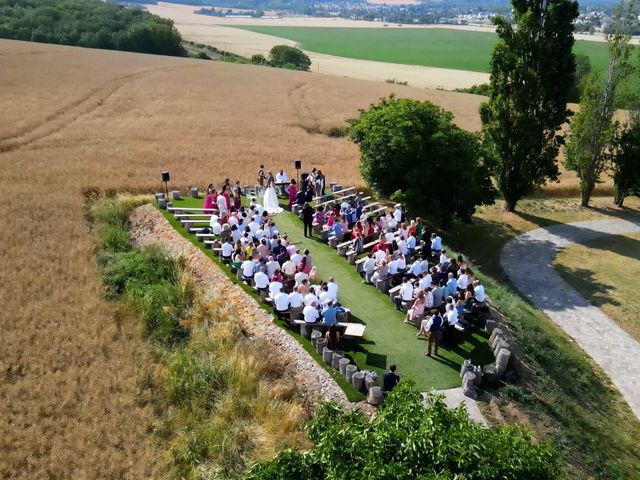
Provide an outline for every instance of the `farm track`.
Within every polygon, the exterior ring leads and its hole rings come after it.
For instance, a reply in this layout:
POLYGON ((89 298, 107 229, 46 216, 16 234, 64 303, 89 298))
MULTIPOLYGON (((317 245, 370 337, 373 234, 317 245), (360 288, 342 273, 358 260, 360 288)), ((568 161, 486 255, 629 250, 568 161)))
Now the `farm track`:
POLYGON ((115 78, 103 85, 93 89, 88 93, 50 114, 46 116, 44 120, 23 128, 12 135, 0 136, 0 154, 17 150, 50 136, 62 130, 84 116, 89 115, 96 111, 120 90, 132 82, 152 72, 171 67, 160 67, 162 68, 149 69, 115 78))

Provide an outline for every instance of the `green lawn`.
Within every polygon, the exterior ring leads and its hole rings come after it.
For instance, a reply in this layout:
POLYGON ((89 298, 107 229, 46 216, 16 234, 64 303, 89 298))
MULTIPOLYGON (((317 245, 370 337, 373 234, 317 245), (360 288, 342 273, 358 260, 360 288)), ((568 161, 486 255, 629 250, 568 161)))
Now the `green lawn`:
MULTIPOLYGON (((302 48, 314 52, 367 60, 484 72, 489 72, 490 53, 497 38, 496 33, 465 31, 444 29, 392 28, 352 28, 239 26, 243 29, 293 40, 301 44, 302 48)), ((590 56, 594 70, 602 71, 606 69, 608 55, 606 43, 599 42, 577 41, 573 52, 590 56)))
MULTIPOLYGON (((403 314, 395 310, 387 295, 383 295, 371 286, 363 285, 354 267, 348 264, 345 258, 338 256, 334 250, 317 240, 303 238, 301 221, 289 212, 285 211, 274 218, 281 232, 285 232, 301 249, 309 248, 314 263, 318 268, 323 280, 333 276, 340 287, 340 302, 352 311, 352 321, 366 323, 365 338, 356 343, 351 341, 345 344, 347 353, 361 369, 374 370, 380 373, 392 363, 397 363, 399 375, 413 378, 421 390, 453 388, 460 385, 459 372, 462 361, 471 357, 474 363, 487 364, 494 360, 486 341, 487 335, 481 332, 466 336, 467 340, 453 350, 439 349, 440 357, 425 358, 426 340, 415 338, 416 328, 403 323, 403 314)), ((203 247, 177 223, 173 217, 165 211, 165 215, 181 234, 198 246, 203 247)), ((201 206, 202 199, 186 199, 173 204, 185 206, 201 206)), ((311 350, 310 343, 288 328, 307 350, 311 350)), ((285 329, 284 324, 277 322, 285 329)))

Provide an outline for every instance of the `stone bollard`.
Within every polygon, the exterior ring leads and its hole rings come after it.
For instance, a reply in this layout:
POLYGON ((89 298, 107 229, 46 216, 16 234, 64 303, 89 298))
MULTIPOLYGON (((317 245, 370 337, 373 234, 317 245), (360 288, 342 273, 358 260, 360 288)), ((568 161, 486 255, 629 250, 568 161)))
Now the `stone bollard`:
POLYGON ((374 387, 378 385, 378 383, 377 374, 374 372, 370 372, 365 375, 365 387, 368 392, 372 387, 374 387))
MULTIPOLYGON (((318 339, 323 337, 322 334, 322 332, 317 330, 313 330, 310 335, 311 342, 315 349, 316 345, 316 343, 318 339)), ((302 332, 302 327, 307 325, 301 325, 301 330, 302 332)))
POLYGON ((339 362, 343 357, 344 359, 344 352, 337 350, 332 354, 331 364, 334 369, 339 370, 340 366, 339 362))
POLYGON ((294 215, 298 215, 299 214, 301 210, 301 206, 298 204, 293 204, 292 207, 292 212, 294 215))
POLYGON ((348 252, 347 260, 350 265, 355 265, 357 258, 357 254, 355 251, 352 251, 348 252))
POLYGON ((161 209, 166 210, 167 208, 167 203, 166 199, 162 198, 161 198, 157 200, 158 207, 161 209))
POLYGON ((350 359, 345 357, 344 357, 339 360, 339 371, 342 376, 346 376, 346 369, 350 364, 350 359))
POLYGON ((353 373, 352 377, 351 382, 352 385, 355 390, 360 391, 363 389, 364 385, 364 380, 365 376, 364 372, 360 371, 353 373))
POLYGON ((326 346, 324 346, 323 349, 322 354, 324 362, 330 365, 331 365, 332 359, 334 352, 334 351, 330 349, 326 346))
MULTIPOLYGON (((311 327, 305 323, 300 325, 300 330, 301 336, 308 339, 311 338, 311 327)), ((316 343, 315 342, 314 347, 318 344, 316 343)))
POLYGON ((368 404, 376 406, 381 405, 384 401, 384 396, 381 387, 377 386, 372 386, 368 393, 367 400, 368 404))
POLYGON ((496 346, 499 342, 504 340, 504 336, 500 335, 496 335, 490 343, 491 343, 492 349, 495 349, 496 346))
POLYGON ((357 366, 353 364, 350 364, 346 366, 345 371, 345 377, 348 383, 351 384, 353 374, 357 372, 357 366))
POLYGON ((313 223, 312 226, 313 233, 320 235, 322 234, 322 225, 319 223, 313 223))
POLYGON ((492 343, 496 336, 501 335, 502 335, 503 331, 499 328, 495 328, 491 333, 489 340, 492 343))
POLYGON ((476 391, 475 384, 476 375, 472 372, 468 371, 470 372, 466 372, 463 378, 462 383, 463 394, 468 397, 474 399, 478 396, 476 391))
POLYGON ((329 246, 334 249, 337 249, 337 246, 339 241, 338 237, 330 237, 328 241, 329 246))
POLYGON ((476 366, 473 371, 476 377, 474 383, 477 387, 478 386, 481 384, 483 375, 482 368, 478 366, 476 366))
MULTIPOLYGON (((169 201, 167 201, 167 209, 172 208, 174 207, 173 203, 169 201)), ((172 213, 177 214, 181 213, 181 211, 175 211, 172 213)))
POLYGON ((341 185, 336 183, 331 187, 331 191, 334 192, 336 192, 342 190, 342 186, 341 185))
POLYGON ((509 343, 505 340, 504 339, 500 339, 497 343, 494 349, 494 354, 497 359, 498 352, 502 349, 509 349, 510 347, 509 343))
POLYGON ((198 189, 197 187, 191 187, 190 192, 192 198, 199 198, 199 194, 198 189))
POLYGON ((181 199, 180 192, 178 191, 173 191, 172 190, 171 195, 172 200, 179 200, 181 199))
POLYGON ((316 350, 319 355, 322 355, 323 353, 324 348, 325 348, 327 343, 326 339, 322 338, 321 338, 316 341, 316 350))
POLYGON ((510 350, 506 349, 507 348, 502 348, 496 356, 496 362, 497 378, 501 378, 504 374, 508 366, 509 361, 511 354, 510 350))
POLYGON ((460 378, 462 378, 466 372, 470 370, 471 366, 471 360, 467 359, 468 360, 464 360, 460 370, 460 378))
POLYGON ((154 196, 156 200, 156 201, 160 199, 165 199, 165 194, 163 193, 155 193, 154 196))
POLYGON ((493 329, 494 330, 496 323, 496 321, 492 319, 488 319, 485 323, 485 331, 488 333, 492 333, 493 329))
POLYGON ((189 231, 193 226, 193 222, 191 221, 186 221, 182 223, 182 224, 185 230, 189 231))
POLYGON ((495 384, 498 380, 496 367, 493 365, 485 365, 483 371, 484 369, 484 377, 489 384, 495 384))

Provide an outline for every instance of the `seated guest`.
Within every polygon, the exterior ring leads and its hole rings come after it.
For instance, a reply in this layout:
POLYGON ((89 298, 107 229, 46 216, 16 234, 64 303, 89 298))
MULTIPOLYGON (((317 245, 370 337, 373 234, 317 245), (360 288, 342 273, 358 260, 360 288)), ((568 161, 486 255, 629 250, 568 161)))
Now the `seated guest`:
POLYGON ((270 283, 267 275, 265 272, 266 269, 263 265, 259 270, 259 271, 254 274, 254 282, 255 288, 259 290, 264 292, 268 291, 270 283))
POLYGON ((210 225, 211 229, 211 231, 214 235, 218 236, 221 234, 222 230, 222 226, 219 222, 218 219, 215 215, 211 217, 210 225))
POLYGON ((315 294, 311 288, 310 289, 309 293, 305 295, 304 300, 305 306, 313 305, 315 302, 316 308, 319 303, 318 297, 315 294))
POLYGON ((388 276, 388 267, 387 263, 384 259, 378 268, 373 275, 371 280, 374 285, 375 285, 378 280, 382 281, 387 280, 388 276))
POLYGON ((271 281, 268 287, 271 299, 275 299, 275 297, 283 288, 283 284, 279 281, 276 279, 275 281, 271 281))
POLYGON ((340 334, 336 326, 332 324, 329 328, 325 334, 325 338, 327 342, 327 347, 331 350, 337 350, 340 338, 340 334))
POLYGON ((291 261, 293 261, 296 266, 296 268, 298 268, 302 261, 302 255, 300 254, 300 250, 296 249, 294 254, 290 256, 291 261))
POLYGON ((424 292, 420 291, 413 305, 408 311, 405 317, 404 323, 415 323, 416 318, 421 317, 424 313, 426 303, 425 296, 424 292))
POLYGON ((319 295, 319 301, 321 306, 328 305, 329 303, 333 303, 337 300, 336 299, 329 291, 327 284, 326 283, 321 286, 321 289, 319 295))
POLYGON ((383 249, 378 249, 374 254, 374 258, 376 262, 376 264, 380 264, 383 260, 386 260, 387 256, 387 248, 385 243, 385 248, 383 249))
POLYGON ((334 305, 330 300, 329 302, 323 310, 323 317, 322 321, 323 325, 329 327, 337 323, 337 316, 339 312, 339 308, 334 305))
POLYGON ((457 289, 460 291, 465 291, 467 288, 469 283, 468 282, 468 278, 466 268, 462 268, 460 271, 460 275, 458 276, 457 283, 457 289))
POLYGON ((295 286, 297 287, 301 285, 303 281, 304 280, 308 280, 308 274, 307 274, 303 271, 298 271, 295 275, 294 279, 295 281, 295 286))
POLYGON ((336 221, 336 222, 328 233, 329 237, 334 236, 338 238, 338 239, 342 239, 343 235, 343 225, 340 221, 336 221))
POLYGON ((242 263, 241 268, 243 276, 243 279, 246 283, 251 284, 254 276, 256 264, 253 260, 247 259, 242 263))
POLYGON ((440 236, 439 236, 434 232, 431 236, 431 249, 432 255, 434 255, 439 256, 441 252, 442 248, 442 240, 440 236))
POLYGON ((396 374, 396 365, 392 363, 389 367, 389 371, 383 373, 382 390, 384 392, 388 392, 392 391, 399 382, 401 377, 396 374))
POLYGON ((449 259, 446 253, 446 249, 442 249, 439 259, 439 263, 442 265, 443 265, 448 268, 449 263, 449 259))
POLYGON ((389 276, 395 276, 398 272, 398 262, 395 255, 389 260, 388 264, 389 272, 389 276))
POLYGON ((298 291, 304 296, 306 296, 310 291, 309 285, 309 281, 306 279, 304 279, 298 287, 298 291))
POLYGON ((330 277, 327 283, 327 287, 328 291, 333 298, 336 303, 338 300, 338 292, 339 288, 333 277, 330 277))
POLYGON ((375 270, 376 264, 373 254, 369 253, 367 258, 363 264, 364 279, 363 282, 368 284, 372 283, 372 278, 374 274, 375 270))
POLYGON ((291 278, 295 275, 296 271, 296 265, 291 259, 287 259, 282 265, 281 269, 283 273, 287 278, 291 278))
POLYGON ((411 265, 409 269, 405 274, 406 277, 411 278, 418 278, 421 273, 422 273, 421 262, 419 259, 416 259, 411 265))
POLYGON ((397 255, 397 266, 398 272, 403 273, 404 273, 407 267, 405 254, 399 253, 397 255))
POLYGON ((314 324, 319 321, 320 314, 317 308, 317 302, 313 301, 313 302, 305 306, 303 310, 303 316, 305 323, 310 324, 314 324))
POLYGON ((457 289, 458 285, 457 279, 455 277, 453 273, 449 273, 448 280, 446 285, 447 289, 447 294, 453 296, 457 295, 458 291, 457 289))
POLYGON ((300 271, 304 272, 305 274, 309 275, 313 267, 313 264, 311 256, 308 249, 305 249, 302 261, 300 265, 300 271))
POLYGON ((409 303, 413 302, 413 291, 414 289, 412 283, 405 277, 404 279, 398 295, 394 297, 394 301, 396 308, 396 310, 400 311, 402 302, 409 303))
POLYGON ((221 253, 223 263, 227 263, 231 262, 232 257, 234 249, 233 250, 233 245, 230 238, 227 238, 222 245, 222 251, 221 253))
POLYGON ((282 314, 287 313, 289 309, 289 295, 283 292, 281 288, 274 298, 274 310, 278 318, 281 318, 282 314))
POLYGON ((474 299, 476 303, 480 304, 484 304, 485 300, 486 300, 486 296, 484 287, 479 280, 477 280, 473 282, 474 288, 474 299))
POLYGON ((270 280, 273 282, 274 281, 280 282, 281 284, 284 280, 284 277, 281 272, 279 268, 276 268, 276 269, 270 280))
POLYGON ((318 224, 320 225, 324 225, 326 219, 325 216, 324 207, 321 206, 317 207, 317 208, 315 213, 313 222, 318 224))
POLYGON ((267 260, 266 267, 266 272, 268 277, 271 279, 278 269, 279 271, 279 265, 277 261, 275 261, 273 256, 269 256, 267 260))
POLYGON ((409 253, 407 241, 406 241, 404 236, 400 236, 400 239, 397 241, 398 251, 403 254, 406 255, 409 253))
POLYGON ((289 294, 289 305, 291 313, 297 313, 302 311, 304 306, 304 298, 302 294, 298 290, 298 288, 294 288, 291 294, 289 294))

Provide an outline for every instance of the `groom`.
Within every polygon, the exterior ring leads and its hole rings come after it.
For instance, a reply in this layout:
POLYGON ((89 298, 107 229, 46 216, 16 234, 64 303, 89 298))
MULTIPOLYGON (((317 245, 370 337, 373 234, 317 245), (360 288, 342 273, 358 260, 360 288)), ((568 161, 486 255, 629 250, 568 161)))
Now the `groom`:
POLYGON ((304 226, 304 236, 307 237, 307 236, 311 237, 313 230, 312 228, 314 211, 307 201, 304 205, 302 212, 302 218, 304 226), (308 231, 308 236, 307 234, 308 231))

